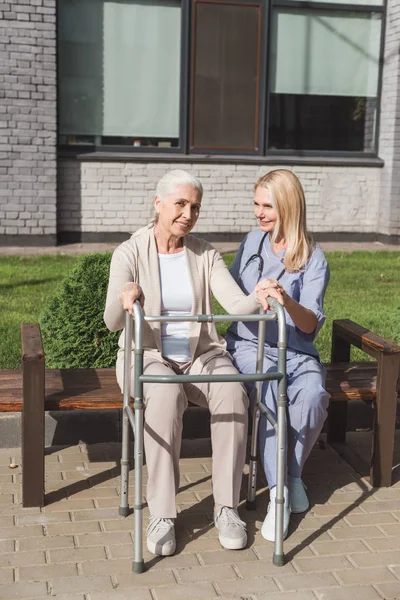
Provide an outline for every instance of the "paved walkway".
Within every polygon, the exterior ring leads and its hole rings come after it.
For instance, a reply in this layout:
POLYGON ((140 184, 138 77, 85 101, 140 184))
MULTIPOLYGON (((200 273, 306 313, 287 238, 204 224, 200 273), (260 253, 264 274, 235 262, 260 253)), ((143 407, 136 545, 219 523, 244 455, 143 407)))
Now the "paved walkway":
MULTIPOLYGON (((80 243, 78 244, 71 244, 49 247, 22 247, 0 246, 0 256, 19 255, 65 254, 72 255, 86 254, 90 252, 112 252, 118 244, 110 243, 80 243)), ((320 244, 322 248, 325 252, 338 251, 350 252, 359 250, 378 251, 400 251, 400 245, 391 245, 378 242, 325 242, 320 244)), ((216 242, 212 244, 220 253, 236 252, 240 243, 233 242, 216 242)))
MULTIPOLYGON (((271 563, 273 545, 261 538, 260 529, 268 501, 265 485, 261 481, 258 493, 257 511, 252 513, 240 508, 241 516, 248 522, 249 546, 243 551, 225 551, 220 547, 212 520, 210 440, 184 441, 181 463, 181 485, 178 497, 179 515, 177 521, 178 548, 175 556, 161 559, 145 553, 148 571, 141 575, 131 574, 133 516, 123 519, 118 516, 118 460, 120 448, 119 444, 81 445, 63 448, 49 448, 46 457, 46 480, 47 504, 44 509, 22 509, 20 490, 20 450, 0 449, 0 585, 0 599, 113 600, 275 600, 355 600, 394 599, 400 597, 400 486, 398 475, 392 488, 375 490, 329 447, 315 447, 307 464, 304 478, 308 486, 311 508, 306 514, 293 517, 289 535, 284 545, 289 562, 281 569, 271 563), (19 466, 12 470, 9 463, 15 463, 19 466)), ((355 450, 367 457, 370 447, 370 433, 350 433, 347 440, 355 450)), ((400 457, 400 436, 396 444, 396 465, 400 457)))

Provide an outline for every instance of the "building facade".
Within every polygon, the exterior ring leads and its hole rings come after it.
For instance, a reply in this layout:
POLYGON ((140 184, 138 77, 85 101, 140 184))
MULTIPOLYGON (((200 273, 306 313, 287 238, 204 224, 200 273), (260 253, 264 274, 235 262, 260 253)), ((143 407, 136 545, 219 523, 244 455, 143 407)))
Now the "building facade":
POLYGON ((256 225, 252 213, 252 187, 257 178, 272 168, 290 168, 299 176, 306 193, 309 228, 318 239, 373 240, 400 243, 400 0, 388 0, 387 7, 376 0, 363 0, 353 3, 295 0, 57 0, 0 0, 0 245, 45 245, 81 241, 120 241, 149 220, 156 181, 168 170, 179 166, 200 177, 205 189, 202 212, 195 231, 211 239, 237 239, 256 225))

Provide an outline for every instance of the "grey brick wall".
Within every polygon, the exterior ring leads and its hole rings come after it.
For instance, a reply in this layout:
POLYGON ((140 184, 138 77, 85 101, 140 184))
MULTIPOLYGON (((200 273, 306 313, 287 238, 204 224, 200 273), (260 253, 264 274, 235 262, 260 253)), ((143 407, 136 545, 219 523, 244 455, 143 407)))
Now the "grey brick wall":
MULTIPOLYGON (((152 214, 152 199, 157 181, 172 165, 164 163, 82 162, 65 159, 59 162, 58 227, 60 232, 94 232, 99 234, 110 232, 132 232, 149 221, 152 214)), ((381 169, 358 167, 324 167, 298 166, 292 168, 304 186, 308 209, 308 227, 315 232, 350 232, 369 233, 376 232, 378 213, 381 169)), ((258 177, 268 171, 279 166, 193 164, 189 162, 178 166, 191 171, 201 179, 204 187, 204 197, 201 215, 197 227, 197 232, 245 232, 256 226, 252 214, 253 186, 258 177)))
POLYGON ((400 38, 400 0, 389 0, 387 12, 385 46, 383 72, 379 144, 379 155, 386 162, 382 174, 382 180, 378 229, 380 233, 400 236, 400 56, 399 52, 400 38))
POLYGON ((56 237, 56 22, 56 0, 0 0, 0 244, 7 237, 40 235, 45 243, 55 243, 56 237))

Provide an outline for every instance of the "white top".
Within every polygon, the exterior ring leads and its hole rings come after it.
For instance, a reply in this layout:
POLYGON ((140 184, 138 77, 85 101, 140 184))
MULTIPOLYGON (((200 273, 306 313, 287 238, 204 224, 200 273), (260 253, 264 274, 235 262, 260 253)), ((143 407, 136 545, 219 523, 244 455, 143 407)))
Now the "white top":
MULTIPOLYGON (((190 315, 192 311, 193 297, 186 261, 185 250, 175 254, 158 254, 159 263, 161 294, 161 303, 162 315, 177 316, 190 315)), ((191 360, 189 341, 189 322, 172 322, 170 323, 161 323, 161 338, 163 355, 168 358, 177 362, 187 362, 191 360)))

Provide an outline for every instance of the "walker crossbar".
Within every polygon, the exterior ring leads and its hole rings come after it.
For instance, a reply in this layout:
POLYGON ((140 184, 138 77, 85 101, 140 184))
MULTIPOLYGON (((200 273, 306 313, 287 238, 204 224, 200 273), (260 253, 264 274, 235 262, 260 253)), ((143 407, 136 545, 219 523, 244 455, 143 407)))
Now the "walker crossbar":
POLYGON ((259 315, 190 315, 182 317, 172 316, 144 316, 139 301, 134 302, 133 316, 126 312, 125 329, 123 397, 122 447, 121 466, 121 488, 119 514, 126 517, 129 513, 128 494, 129 472, 129 424, 134 432, 134 547, 133 572, 140 573, 144 572, 143 549, 143 514, 142 491, 143 453, 143 425, 144 419, 143 384, 151 382, 168 383, 218 382, 256 382, 249 470, 249 479, 247 508, 255 508, 258 428, 261 411, 274 427, 277 433, 277 476, 275 545, 273 559, 274 565, 284 565, 283 543, 284 472, 286 440, 286 325, 283 307, 273 298, 268 298, 268 302, 275 312, 266 314, 261 308, 259 315), (217 375, 188 375, 152 376, 143 374, 143 321, 150 322, 230 322, 234 321, 259 322, 256 374, 217 375), (263 373, 265 330, 267 321, 278 321, 278 371, 263 373), (278 380, 278 399, 277 420, 261 402, 261 393, 262 381, 278 380), (131 365, 133 321, 135 321, 134 366, 134 378, 133 411, 131 405, 131 365))

